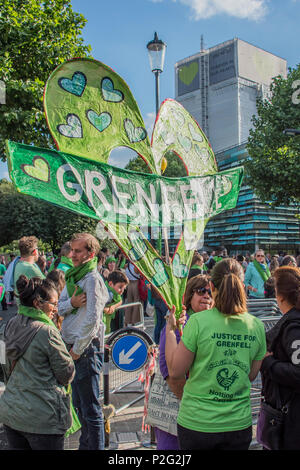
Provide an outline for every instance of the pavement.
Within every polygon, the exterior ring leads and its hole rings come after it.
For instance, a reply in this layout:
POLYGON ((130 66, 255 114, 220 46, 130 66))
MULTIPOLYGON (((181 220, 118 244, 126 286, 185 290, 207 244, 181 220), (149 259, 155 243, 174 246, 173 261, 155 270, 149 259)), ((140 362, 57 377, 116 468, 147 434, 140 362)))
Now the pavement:
MULTIPOLYGON (((121 388, 111 391, 109 398, 110 404, 114 406, 115 411, 113 416, 110 419, 110 432, 107 436, 107 443, 106 450, 113 451, 131 451, 156 450, 154 431, 147 432, 143 432, 142 428, 144 409, 144 398, 143 383, 136 380, 121 388)), ((74 434, 65 440, 65 450, 78 450, 80 431, 74 434)), ((0 311, 0 323, 7 320, 17 313, 16 306, 8 306, 8 311, 0 311)), ((8 450, 8 446, 2 424, 0 422, 0 450, 8 450)), ((145 318, 145 324, 146 332, 151 336, 153 335, 154 323, 154 318, 145 318)), ((250 450, 256 450, 262 449, 255 441, 255 426, 253 426, 253 441, 250 450)), ((0 394, 4 391, 5 386, 0 377, 0 394)), ((121 379, 121 381, 124 377, 124 372, 121 379)), ((119 372, 115 370, 114 373, 119 372)))

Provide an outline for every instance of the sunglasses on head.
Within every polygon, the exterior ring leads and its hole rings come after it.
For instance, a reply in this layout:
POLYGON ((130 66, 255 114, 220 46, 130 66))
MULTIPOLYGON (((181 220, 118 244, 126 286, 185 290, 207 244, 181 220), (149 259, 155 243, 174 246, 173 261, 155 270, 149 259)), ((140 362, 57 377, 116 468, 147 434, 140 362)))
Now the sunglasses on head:
POLYGON ((211 290, 212 289, 208 289, 204 287, 199 287, 201 288, 197 288, 193 291, 195 292, 199 295, 205 295, 203 294, 207 293, 211 296, 212 295, 211 290))

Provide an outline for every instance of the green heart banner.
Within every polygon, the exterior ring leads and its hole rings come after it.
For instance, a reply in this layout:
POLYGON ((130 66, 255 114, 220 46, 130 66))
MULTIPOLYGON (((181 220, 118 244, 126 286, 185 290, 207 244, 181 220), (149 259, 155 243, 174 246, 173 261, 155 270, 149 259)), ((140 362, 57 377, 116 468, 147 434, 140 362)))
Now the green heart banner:
POLYGON ((197 242, 200 238, 209 219, 223 211, 235 207, 243 176, 243 168, 240 167, 211 175, 199 176, 189 176, 181 178, 166 178, 159 175, 138 173, 114 167, 105 163, 88 161, 84 158, 59 151, 39 148, 23 144, 7 141, 8 165, 11 179, 19 191, 80 214, 99 220, 122 250, 141 272, 158 290, 170 308, 174 304, 179 315, 191 258, 197 242), (148 228, 160 227, 165 230, 178 226, 182 228, 182 235, 172 259, 165 261, 147 239, 148 228))
MULTIPOLYGON (((19 191, 80 214, 99 220, 104 229, 145 277, 154 286, 170 308, 175 304, 177 317, 181 314, 183 296, 192 257, 209 219, 221 212, 235 207, 243 177, 243 168, 239 167, 219 173, 213 151, 207 138, 197 123, 182 105, 171 99, 165 100, 161 105, 154 127, 150 144, 146 128, 136 102, 125 81, 107 65, 93 59, 81 58, 68 61, 58 66, 49 77, 44 91, 44 108, 48 126, 56 145, 57 151, 7 141, 8 164, 11 179, 19 191), (112 149, 123 146, 131 148, 144 159, 151 171, 150 175, 117 168, 107 164, 112 149), (164 155, 169 151, 175 153, 183 161, 188 176, 180 178, 166 178, 161 175, 164 155), (179 240, 173 256, 169 256, 168 239, 170 230, 180 232, 179 240), (158 239, 159 253, 151 242, 158 239), (165 257, 162 256, 162 238, 164 242, 165 257)), ((188 83, 197 72, 194 65, 181 73, 182 80, 188 83)))
POLYGON ((143 120, 136 102, 129 88, 124 80, 108 66, 96 60, 88 58, 78 58, 64 62, 55 69, 47 81, 44 94, 44 107, 49 129, 59 150, 80 156, 88 160, 107 162, 111 151, 118 146, 130 147, 143 157, 152 171, 154 171, 154 164, 150 144, 143 120))

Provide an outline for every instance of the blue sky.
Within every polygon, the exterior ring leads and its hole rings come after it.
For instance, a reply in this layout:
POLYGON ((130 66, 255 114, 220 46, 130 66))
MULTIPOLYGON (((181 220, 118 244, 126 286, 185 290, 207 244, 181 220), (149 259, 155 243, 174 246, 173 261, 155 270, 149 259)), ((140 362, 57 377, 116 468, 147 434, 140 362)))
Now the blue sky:
MULTIPOLYGON (((174 66, 177 61, 199 52, 201 38, 203 34, 205 48, 209 48, 220 43, 237 37, 281 57, 286 59, 289 67, 295 67, 299 62, 299 34, 300 0, 122 0, 72 0, 73 9, 86 17, 87 23, 83 31, 84 42, 91 45, 93 57, 114 69, 128 84, 138 104, 147 128, 151 129, 154 121, 155 101, 154 76, 150 69, 146 45, 154 36, 154 31, 167 45, 164 70, 160 78, 160 101, 169 98, 174 98, 175 91, 174 74, 174 66)), ((129 155, 124 152, 120 161, 120 152, 114 151, 110 163, 123 166, 129 155)), ((0 163, 0 178, 7 175, 7 164, 0 163)))

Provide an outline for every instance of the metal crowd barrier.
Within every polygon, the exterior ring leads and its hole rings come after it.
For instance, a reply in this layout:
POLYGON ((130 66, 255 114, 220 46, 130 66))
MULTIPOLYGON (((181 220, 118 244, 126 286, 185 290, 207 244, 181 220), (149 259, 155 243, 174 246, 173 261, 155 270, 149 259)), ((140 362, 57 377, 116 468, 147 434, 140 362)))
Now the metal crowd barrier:
POLYGON ((248 312, 253 315, 258 317, 275 316, 280 316, 281 314, 280 310, 278 306, 277 301, 275 298, 270 298, 258 299, 248 298, 247 301, 248 312))
MULTIPOLYGON (((254 426, 256 425, 260 408, 261 395, 261 391, 262 385, 260 372, 251 385, 250 396, 252 415, 252 422, 254 426)), ((281 315, 276 317, 272 316, 260 317, 260 319, 264 324, 266 332, 272 328, 280 319, 281 315)), ((256 447, 257 443, 256 439, 253 439, 250 447, 256 447)))

